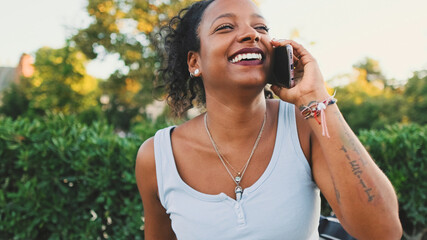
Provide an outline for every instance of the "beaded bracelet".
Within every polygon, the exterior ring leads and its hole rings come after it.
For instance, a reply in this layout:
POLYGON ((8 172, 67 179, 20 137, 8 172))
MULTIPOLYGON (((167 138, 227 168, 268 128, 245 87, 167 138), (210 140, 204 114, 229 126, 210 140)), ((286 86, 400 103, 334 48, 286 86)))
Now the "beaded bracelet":
POLYGON ((328 132, 326 123, 325 110, 328 105, 335 104, 338 100, 334 98, 335 94, 334 92, 334 95, 321 102, 314 101, 310 102, 308 106, 304 106, 300 107, 301 113, 305 120, 309 118, 314 117, 316 121, 320 124, 322 124, 322 135, 325 136, 325 134, 328 138, 330 137, 328 132), (321 120, 318 119, 319 114, 321 116, 321 120))

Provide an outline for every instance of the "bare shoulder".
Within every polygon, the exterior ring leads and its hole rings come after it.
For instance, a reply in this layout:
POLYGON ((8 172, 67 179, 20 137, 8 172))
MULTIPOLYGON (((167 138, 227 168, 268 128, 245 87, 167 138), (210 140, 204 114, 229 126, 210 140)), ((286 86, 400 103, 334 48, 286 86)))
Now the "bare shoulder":
POLYGON ((138 186, 141 193, 142 188, 148 188, 152 190, 157 188, 152 184, 156 184, 156 174, 155 176, 156 171, 154 151, 154 139, 155 138, 151 137, 144 142, 140 147, 138 151, 136 160, 135 169, 135 173, 138 186))
POLYGON ((173 145, 177 143, 191 143, 194 141, 196 142, 199 141, 194 139, 199 139, 201 133, 200 131, 205 128, 202 126, 203 122, 204 113, 201 113, 201 114, 177 126, 173 129, 173 133, 171 134, 172 142, 173 145))
POLYGON ((136 167, 147 167, 154 166, 155 168, 154 146, 154 137, 151 137, 142 143, 138 151, 136 161, 136 167))
POLYGON ((143 203, 145 222, 145 239, 157 239, 155 240, 177 239, 176 238, 172 229, 170 219, 165 209, 161 204, 158 194, 154 148, 154 137, 148 139, 140 146, 136 160, 135 172, 137 184, 143 203))

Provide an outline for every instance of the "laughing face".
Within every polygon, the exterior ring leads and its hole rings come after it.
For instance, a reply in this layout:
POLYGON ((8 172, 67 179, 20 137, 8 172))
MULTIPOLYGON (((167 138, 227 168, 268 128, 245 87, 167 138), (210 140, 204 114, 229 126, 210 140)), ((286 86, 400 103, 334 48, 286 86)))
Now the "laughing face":
POLYGON ((216 0, 207 8, 202 18, 198 31, 201 47, 197 57, 197 62, 203 76, 205 87, 208 89, 224 89, 225 86, 230 89, 241 87, 262 89, 265 85, 272 49, 266 21, 261 15, 256 5, 250 0, 216 0))

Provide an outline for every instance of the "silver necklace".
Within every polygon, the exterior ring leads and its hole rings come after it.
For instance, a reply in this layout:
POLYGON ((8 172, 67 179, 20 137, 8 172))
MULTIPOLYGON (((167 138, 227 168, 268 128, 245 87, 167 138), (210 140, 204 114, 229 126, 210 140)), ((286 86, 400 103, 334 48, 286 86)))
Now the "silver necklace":
POLYGON ((234 182, 235 182, 236 186, 235 188, 236 200, 240 200, 242 196, 243 190, 240 184, 241 181, 252 157, 256 149, 262 134, 265 125, 266 119, 266 114, 264 114, 264 117, 262 125, 250 155, 248 159, 240 172, 238 172, 234 169, 230 163, 223 157, 218 148, 216 143, 215 143, 207 125, 207 112, 204 117, 204 123, 206 131, 209 137, 214 149, 225 168, 228 173, 234 182), (237 176, 234 177, 230 170, 227 166, 227 164, 236 172, 237 172, 237 176))

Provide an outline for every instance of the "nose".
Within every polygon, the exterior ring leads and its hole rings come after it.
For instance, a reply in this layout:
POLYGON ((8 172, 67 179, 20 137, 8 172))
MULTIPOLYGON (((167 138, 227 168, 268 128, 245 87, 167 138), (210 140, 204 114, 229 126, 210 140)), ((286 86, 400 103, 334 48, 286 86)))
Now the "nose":
POLYGON ((238 41, 241 42, 259 42, 261 37, 259 32, 251 26, 248 26, 244 28, 240 36, 238 37, 238 41))

